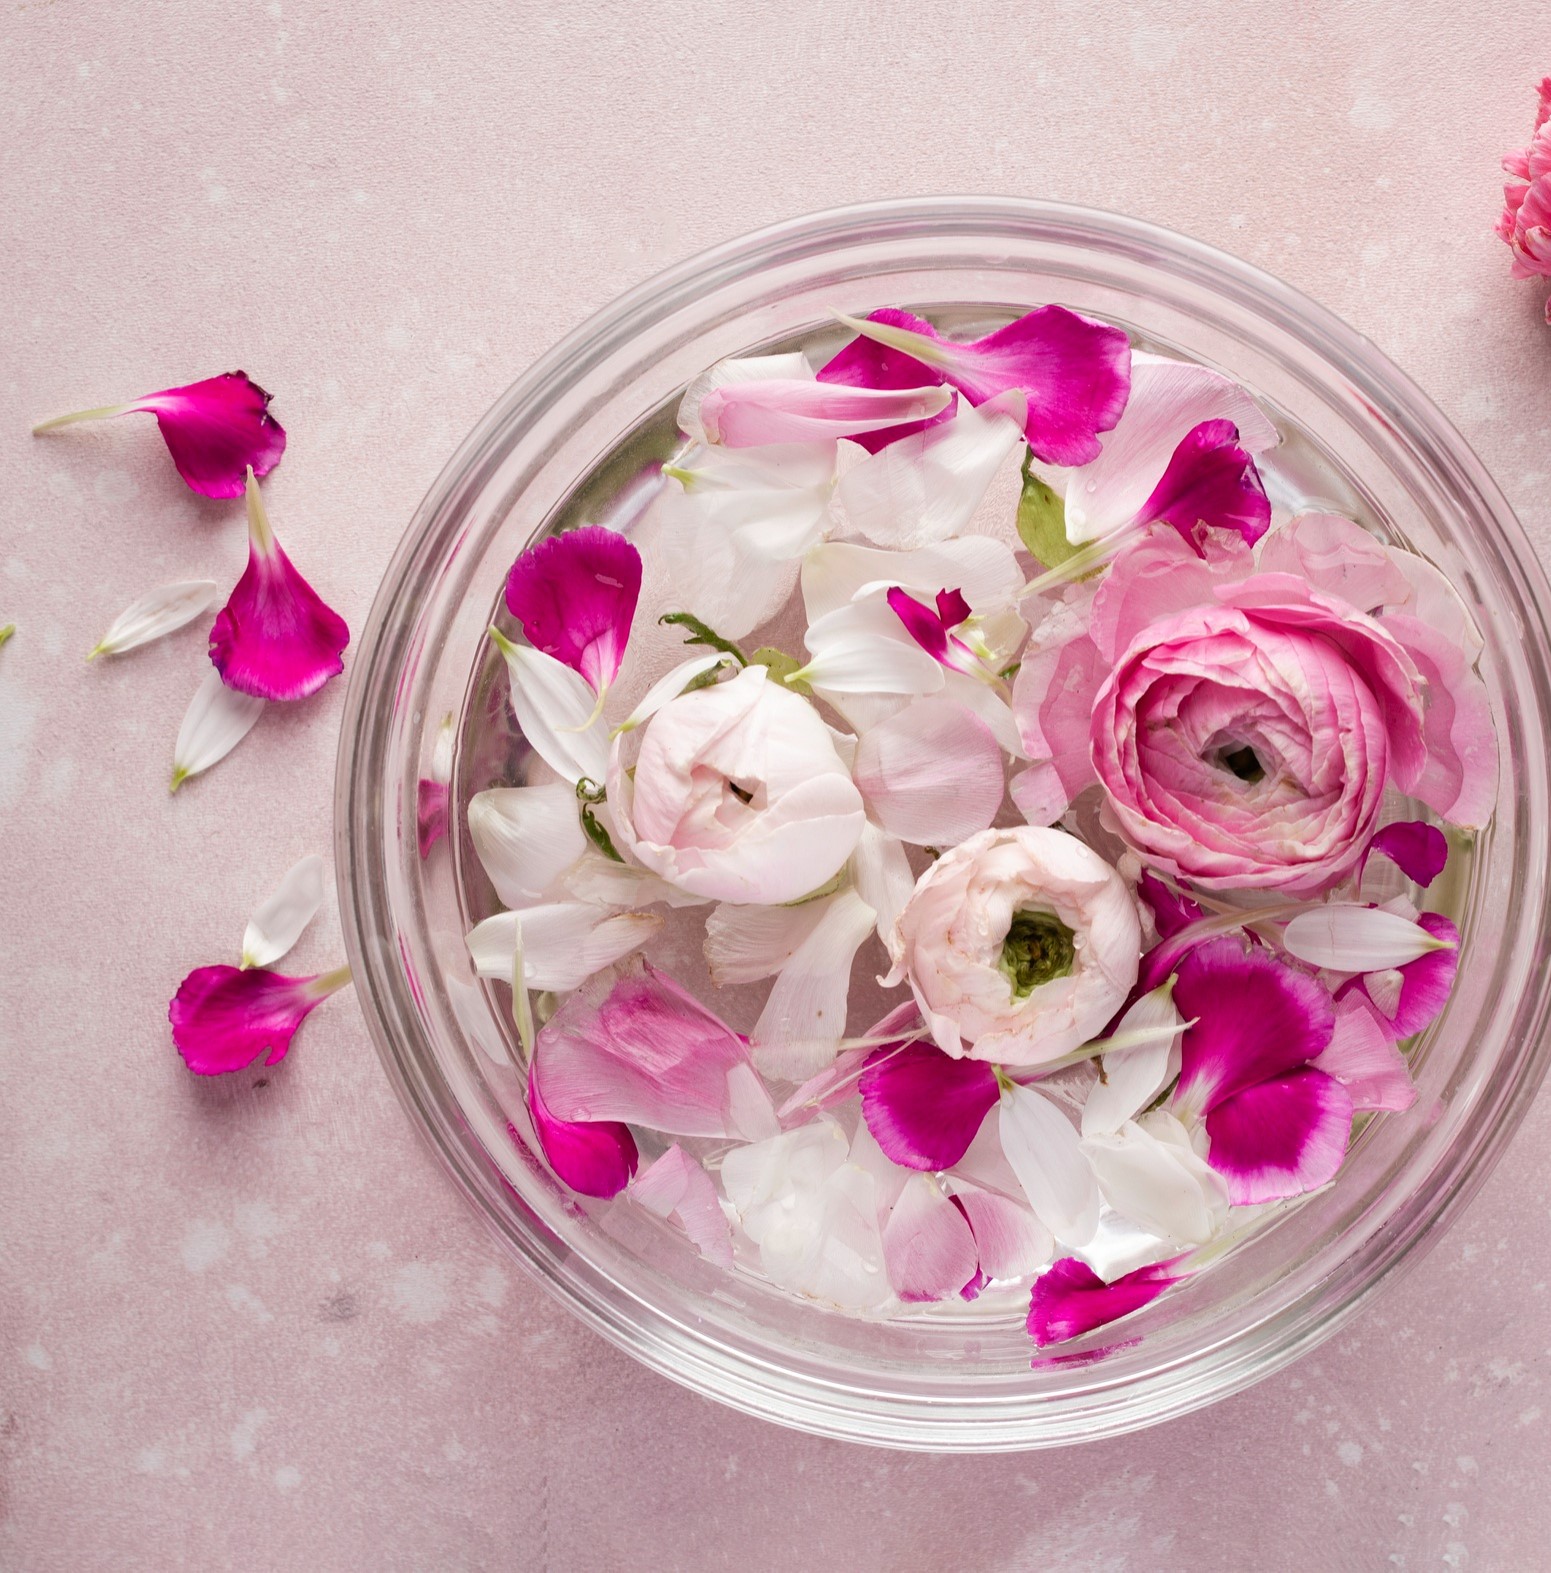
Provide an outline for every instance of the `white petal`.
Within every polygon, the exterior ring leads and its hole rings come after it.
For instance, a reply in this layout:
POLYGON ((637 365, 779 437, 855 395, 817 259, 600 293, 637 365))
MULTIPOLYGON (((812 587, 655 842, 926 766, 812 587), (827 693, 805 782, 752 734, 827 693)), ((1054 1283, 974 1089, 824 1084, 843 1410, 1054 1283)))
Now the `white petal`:
POLYGON ((1025 757, 1022 741, 1010 706, 988 684, 965 673, 947 670, 942 695, 969 709, 987 724, 1000 747, 1015 759, 1025 757))
POLYGON ((714 389, 735 383, 771 379, 811 379, 814 372, 801 352, 772 355, 728 358, 716 363, 690 383, 681 401, 678 418, 679 429, 698 442, 706 443, 707 439, 700 418, 700 406, 705 396, 714 389))
POLYGON ((913 640, 882 592, 875 592, 835 610, 810 625, 804 638, 811 658, 801 674, 815 687, 842 693, 915 694, 938 691, 944 684, 944 667, 913 640))
POLYGON ((826 911, 780 973, 751 1035, 756 1064, 763 1074, 797 1082, 815 1073, 834 1058, 845 1031, 851 972, 856 951, 874 930, 875 912, 854 890, 844 890, 820 903, 826 911))
MULTIPOLYGON (((648 941, 662 926, 661 916, 641 913, 610 914, 608 910, 580 902, 560 902, 528 907, 520 913, 527 985, 531 990, 565 992, 579 987, 586 979, 648 941)), ((465 941, 479 975, 510 981, 517 936, 518 914, 507 912, 494 915, 475 926, 465 941)))
POLYGON ((1106 1204, 1138 1225, 1159 1236, 1185 1244, 1202 1244, 1212 1238, 1227 1217, 1228 1201, 1226 1182, 1194 1152, 1182 1127, 1174 1117, 1160 1110, 1143 1124, 1128 1121, 1118 1132, 1086 1137, 1082 1145, 1092 1165, 1106 1204))
POLYGON ((87 658, 116 654, 135 648, 187 625, 212 605, 219 596, 219 586, 212 580, 172 583, 151 591, 136 600, 116 619, 87 658))
POLYGON ((1357 904, 1333 902, 1298 914, 1286 925, 1282 941, 1288 953, 1310 965, 1351 973, 1397 968, 1435 950, 1448 947, 1417 924, 1398 914, 1357 904))
POLYGON ((851 469, 839 483, 838 497, 853 531, 882 546, 905 550, 937 543, 959 534, 966 527, 1003 461, 1021 439, 1026 415, 1026 398, 1015 390, 974 407, 962 402, 953 419, 898 440, 851 469))
POLYGON ((254 913, 248 923, 243 937, 241 963, 242 968, 270 966, 290 951, 321 906, 324 894, 322 857, 314 854, 302 858, 287 872, 274 892, 254 913))
POLYGON ((546 764, 573 786, 582 777, 601 783, 607 772, 609 742, 607 729, 601 717, 586 725, 596 706, 596 695, 581 675, 551 656, 530 647, 507 643, 501 648, 510 673, 510 692, 513 711, 524 737, 546 764))
POLYGON ((251 730, 265 707, 265 700, 229 688, 223 683, 218 672, 212 668, 201 683, 182 721, 175 745, 172 789, 176 790, 183 780, 205 771, 227 755, 251 730))
POLYGON ((728 639, 739 640, 777 614, 789 599, 799 571, 797 561, 773 561, 754 552, 741 536, 699 510, 665 505, 650 568, 654 582, 661 586, 657 599, 664 610, 688 610, 728 639))
POLYGON ((714 651, 709 654, 691 658, 674 667, 654 684, 641 699, 626 719, 613 729, 616 734, 628 732, 641 725, 669 702, 680 695, 690 682, 719 666, 733 661, 733 657, 719 651, 714 651))
POLYGON ((428 771, 429 779, 445 785, 451 781, 456 740, 454 715, 449 712, 439 725, 432 746, 428 771))
POLYGON ((1002 750, 987 725, 972 712, 943 696, 919 698, 882 725, 868 731, 859 739, 853 775, 873 818, 893 835, 911 843, 946 849, 989 827, 1001 806, 1005 782, 1002 750))
POLYGON ((590 847, 558 877, 555 889, 578 900, 618 910, 639 908, 658 903, 678 908, 707 904, 707 899, 679 889, 650 871, 632 864, 617 862, 590 847))
POLYGON ((1178 443, 1197 425, 1211 419, 1229 419, 1238 427, 1240 445, 1253 455, 1274 446, 1279 440, 1277 430, 1242 386, 1205 366, 1139 352, 1133 355, 1131 393, 1118 425, 1103 437, 1101 457, 1078 469, 1065 470, 1035 465, 1042 478, 1065 495, 1067 536, 1074 545, 1090 541, 1132 522, 1164 473, 1178 443))
POLYGON ((573 787, 563 782, 528 787, 494 788, 476 794, 468 806, 468 826, 475 851, 500 900, 510 908, 526 907, 540 901, 556 879, 583 855, 588 843, 579 823, 577 798, 573 787))
POLYGON ((1004 1092, 999 1108, 999 1131, 1003 1150, 1036 1215, 1063 1245, 1075 1247, 1086 1243, 1096 1231, 1100 1201, 1098 1185, 1074 1127, 1058 1109, 1038 1092, 1022 1086, 1004 1092))
POLYGON ((791 906, 717 905, 707 919, 703 950, 711 980, 719 988, 757 981, 780 972, 809 937, 828 911, 824 901, 814 900, 791 906))
POLYGON ((1139 1047, 1107 1053, 1101 1059, 1104 1077, 1091 1088, 1082 1111, 1081 1129, 1084 1137, 1118 1130, 1161 1092, 1179 1069, 1179 1031, 1183 1021, 1172 1001, 1172 988, 1166 984, 1147 993, 1122 1016, 1115 1028, 1115 1036, 1138 1031, 1174 1029, 1176 1034, 1139 1047))
POLYGON ((914 889, 915 879, 903 846, 898 839, 868 822, 848 865, 851 878, 861 899, 876 912, 876 930, 885 941, 914 889))
POLYGON ((801 581, 805 610, 811 623, 849 603, 865 585, 897 584, 931 598, 942 588, 959 588, 973 611, 984 616, 1013 605, 1025 582, 1011 548, 1001 541, 977 534, 904 553, 832 541, 816 547, 803 559, 801 581))

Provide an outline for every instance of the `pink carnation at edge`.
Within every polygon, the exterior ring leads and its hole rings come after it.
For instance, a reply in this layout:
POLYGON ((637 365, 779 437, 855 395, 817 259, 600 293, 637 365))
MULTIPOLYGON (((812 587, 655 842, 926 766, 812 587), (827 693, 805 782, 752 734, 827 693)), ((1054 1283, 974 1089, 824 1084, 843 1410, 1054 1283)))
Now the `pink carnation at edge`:
MULTIPOLYGON (((1511 178, 1504 184, 1504 210, 1497 223, 1497 233, 1512 250, 1512 271, 1514 278, 1551 277, 1551 76, 1539 84, 1539 101, 1530 144, 1503 157, 1503 168, 1511 178)), ((1547 301, 1547 321, 1551 323, 1551 301, 1547 301)))

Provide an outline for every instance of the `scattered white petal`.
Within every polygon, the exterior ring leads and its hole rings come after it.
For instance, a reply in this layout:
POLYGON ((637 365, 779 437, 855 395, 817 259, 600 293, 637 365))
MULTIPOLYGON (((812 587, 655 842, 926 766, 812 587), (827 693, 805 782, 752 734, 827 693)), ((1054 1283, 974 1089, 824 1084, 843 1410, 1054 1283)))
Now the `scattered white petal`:
POLYGON ((204 580, 174 583, 152 590, 132 603, 114 622, 88 655, 88 661, 100 655, 121 654, 186 626, 214 604, 220 592, 216 582, 204 580))
POLYGON ((826 914, 827 907, 823 901, 807 901, 794 906, 761 906, 724 903, 716 906, 707 919, 704 941, 704 954, 712 982, 719 988, 751 983, 780 972, 803 945, 826 914))
POLYGON ((243 937, 241 963, 242 968, 270 966, 290 951, 321 906, 324 894, 322 857, 314 854, 302 858, 287 872, 274 892, 251 916, 243 937))
POLYGON ((1026 582, 1011 549, 1005 542, 981 535, 973 535, 906 552, 898 552, 848 543, 826 543, 811 550, 802 561, 801 584, 804 606, 810 623, 848 604, 868 585, 898 585, 931 599, 941 588, 959 589, 974 612, 984 617, 1013 605, 1026 582))
POLYGON ((1400 967, 1432 951, 1448 947, 1416 923, 1398 914, 1357 904, 1333 902, 1298 914, 1286 925, 1282 941, 1288 953, 1310 965, 1348 973, 1360 973, 1400 967))
POLYGON ((878 935, 886 943, 896 920, 913 892, 915 880, 902 842, 869 821, 848 864, 851 878, 861 899, 875 911, 878 935))
POLYGON ((228 688, 213 667, 200 685, 182 721, 175 745, 171 790, 176 791, 183 781, 208 769, 225 757, 243 739, 256 723, 265 706, 263 699, 228 688))
POLYGON ((1030 1088, 1016 1086, 1004 1092, 999 1107, 999 1132, 1003 1151, 1037 1217, 1063 1245, 1077 1247, 1087 1242, 1096 1231, 1100 1202, 1097 1182, 1074 1127, 1050 1101, 1030 1088))
POLYGON ((468 806, 468 826, 475 851, 500 900, 511 909, 529 906, 541 901, 557 879, 580 858, 589 846, 580 825, 577 797, 573 786, 564 782, 524 787, 492 788, 475 795, 468 806))
POLYGON ((1134 1004, 1115 1025, 1114 1036, 1156 1030, 1163 1034, 1154 1042, 1105 1054, 1100 1061, 1104 1076, 1090 1090, 1083 1106, 1081 1125, 1084 1137, 1116 1131, 1148 1104, 1178 1075, 1180 1064, 1179 1034, 1183 1024, 1172 998, 1172 988, 1168 984, 1151 990, 1134 1004))
MULTIPOLYGON (((521 914, 524 967, 529 990, 563 992, 578 988, 588 978, 648 941, 663 925, 660 915, 637 913, 611 914, 608 909, 581 902, 559 902, 527 907, 521 914)), ((511 981, 519 914, 505 911, 482 921, 467 937, 467 946, 479 975, 511 981)))
POLYGON ((1205 1244, 1222 1226, 1228 1214, 1227 1183, 1194 1150, 1183 1124, 1167 1111, 1158 1110, 1137 1122, 1128 1120, 1117 1131, 1083 1137, 1082 1147, 1095 1173, 1105 1203, 1150 1233, 1184 1244, 1205 1244))
POLYGON ((582 777, 601 784, 607 773, 609 743, 607 728, 600 717, 593 720, 597 699, 589 684, 575 671, 542 651, 502 640, 500 646, 509 668, 512 709, 526 741, 555 772, 573 785, 582 777))

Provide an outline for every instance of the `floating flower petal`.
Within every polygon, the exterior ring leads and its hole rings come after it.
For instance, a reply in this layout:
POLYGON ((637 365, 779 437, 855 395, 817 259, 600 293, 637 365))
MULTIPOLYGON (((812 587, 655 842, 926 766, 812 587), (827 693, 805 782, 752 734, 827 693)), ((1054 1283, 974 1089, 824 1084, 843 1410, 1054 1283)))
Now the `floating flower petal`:
POLYGON ((930 420, 940 414, 953 399, 949 389, 930 384, 906 389, 875 390, 796 379, 773 379, 725 384, 708 392, 700 403, 700 417, 708 443, 737 448, 837 439, 930 420))
POLYGON ((116 655, 138 647, 186 626, 211 606, 219 595, 219 588, 214 581, 202 580, 170 584, 151 591, 136 600, 117 618, 87 656, 90 661, 101 655, 116 655))
POLYGON ((1289 921, 1283 933, 1283 943, 1288 953, 1309 965, 1351 974, 1402 967, 1432 953, 1457 948, 1457 932, 1452 937, 1382 908, 1347 902, 1331 902, 1298 913, 1289 921))
POLYGON ((566 1121, 555 1116, 548 1106, 541 1089, 537 1058, 530 1064, 527 1088, 528 1106, 543 1154, 559 1178, 577 1193, 604 1199, 614 1196, 626 1188, 639 1163, 639 1150, 627 1126, 617 1121, 566 1121))
POLYGON ((873 817, 889 833, 917 845, 949 847, 990 826, 1001 804, 1005 780, 1002 752, 989 727, 974 714, 948 698, 931 696, 917 699, 887 721, 864 732, 858 740, 853 776, 873 817))
POLYGON ((661 1218, 675 1218, 701 1254, 718 1266, 730 1269, 734 1260, 730 1227, 721 1207, 714 1182, 701 1166, 675 1143, 647 1168, 638 1173, 626 1189, 629 1198, 661 1218))
POLYGON ((77 422, 140 412, 153 413, 179 474, 194 491, 217 499, 242 496, 247 469, 262 477, 276 466, 285 448, 286 433, 268 412, 271 396, 239 370, 189 385, 150 394, 126 404, 99 408, 51 419, 32 428, 35 435, 77 422))
POLYGON ((999 1109, 999 1132, 1002 1149, 1037 1217, 1063 1245, 1080 1248, 1092 1238, 1098 1225, 1100 1194, 1095 1174, 1074 1127, 1057 1107, 1041 1093, 1025 1086, 1003 1086, 999 1109))
POLYGON ((324 894, 322 858, 315 854, 303 858, 289 869, 274 892, 254 913, 247 924, 242 943, 241 967, 269 967, 291 950, 321 906, 324 894))
POLYGON ((350 981, 349 967, 310 977, 289 977, 261 968, 244 969, 223 965, 197 968, 184 979, 168 1008, 175 1045, 191 1071, 205 1076, 240 1070, 265 1053, 267 1065, 284 1059, 295 1033, 311 1010, 350 981))
POLYGON ((174 750, 174 764, 170 789, 175 793, 185 780, 206 770, 223 758, 243 739, 256 723, 265 706, 266 700, 226 687, 218 671, 210 671, 200 685, 181 724, 174 750))
POLYGON ((587 841, 579 822, 577 797, 573 786, 560 782, 528 787, 492 788, 476 794, 469 802, 467 823, 475 851, 500 900, 509 908, 522 908, 541 902, 554 884, 587 850, 587 841))
POLYGON ((345 621, 329 608, 294 568, 270 527, 256 480, 250 470, 246 486, 250 549, 248 567, 217 617, 210 636, 210 657, 227 686, 265 700, 292 701, 312 695, 343 668, 342 653, 350 639, 345 621))
MULTIPOLYGON (((779 1129, 774 1110, 753 1068, 746 1042, 665 974, 644 963, 615 980, 597 979, 570 996, 539 1033, 534 1058, 543 1064, 545 1099, 552 1113, 565 1120, 621 1120, 673 1135, 760 1140, 779 1129)), ((522 915, 525 940, 532 919, 532 910, 522 915)))
POLYGON ((584 678, 555 658, 529 646, 514 644, 492 627, 489 634, 507 663, 512 710, 525 739, 550 768, 572 785, 583 779, 601 784, 608 770, 609 742, 607 729, 597 710, 595 696, 584 678))
POLYGON ((1177 1259, 1138 1269, 1106 1284, 1092 1269, 1074 1257, 1060 1259, 1036 1280, 1031 1295, 1028 1330, 1038 1347, 1071 1340, 1145 1307, 1185 1275, 1176 1270, 1177 1259))
POLYGON ((891 1161, 913 1170, 946 1170, 962 1158, 1000 1094, 994 1067, 983 1061, 951 1058, 930 1042, 906 1042, 903 1047, 887 1045, 872 1052, 860 1081, 863 1116, 874 1138, 891 1161))
MULTIPOLYGON (((617 913, 583 901, 545 903, 524 908, 520 914, 528 984, 531 990, 565 992, 579 987, 589 978, 647 942, 663 925, 659 915, 636 912, 617 913)), ((481 921, 465 938, 478 975, 508 981, 517 939, 518 914, 506 911, 481 921)))
MULTIPOLYGON (((819 381, 857 387, 881 389, 913 388, 922 381, 923 369, 920 360, 859 334, 816 373, 819 381)), ((852 439, 874 454, 892 443, 955 418, 956 397, 938 415, 927 421, 897 427, 878 432, 856 434, 852 439)), ((935 331, 927 321, 898 308, 882 308, 869 314, 868 320, 929 335, 935 331)))
POLYGON ((1197 542, 1198 525, 1230 531, 1252 545, 1270 528, 1271 507, 1253 460, 1239 444, 1238 429, 1227 420, 1212 420, 1194 427, 1179 443, 1155 489, 1144 504, 1139 517, 1144 522, 1167 522, 1203 557, 1205 552, 1197 542))
POLYGON ((959 1294, 979 1272, 979 1261, 975 1237, 963 1210, 953 1202, 934 1175, 916 1174, 909 1178, 890 1212, 882 1236, 885 1264, 891 1286, 900 1299, 908 1303, 944 1300, 959 1294))
POLYGON ((1084 1136, 1082 1147, 1095 1173, 1104 1202, 1120 1215, 1163 1240, 1183 1244, 1203 1244, 1213 1238, 1226 1222, 1229 1206, 1229 1187, 1225 1179, 1197 1152, 1184 1125, 1168 1110, 1158 1109, 1111 1131, 1084 1136))
POLYGON ((1439 947, 1418 958, 1395 966, 1395 987, 1387 994, 1380 988, 1377 975, 1371 971, 1353 983, 1365 994, 1394 1037, 1403 1040, 1423 1030, 1438 1016, 1449 998, 1458 969, 1460 936, 1454 924, 1440 913, 1421 913, 1416 925, 1439 943, 1439 947))
POLYGON ((1094 460, 1101 452, 1097 434, 1114 428, 1125 407, 1130 386, 1130 346, 1124 331, 1051 304, 1035 310, 980 339, 963 343, 942 339, 928 323, 918 330, 877 320, 840 319, 866 338, 915 358, 978 405, 1016 389, 1028 398, 1024 434, 1034 454, 1050 464, 1075 465, 1094 460))
POLYGON ((1311 1063, 1312 1067, 1334 1078, 1346 1089, 1355 1111, 1376 1110, 1404 1111, 1414 1103, 1417 1092, 1406 1060, 1370 1003, 1354 992, 1337 1001, 1335 1029, 1329 1047, 1311 1063))
MULTIPOLYGON (((1021 1278, 1048 1264, 1054 1249, 1053 1237, 1026 1205, 996 1191, 982 1187, 955 1175, 950 1180, 952 1198, 964 1213, 974 1236, 981 1273, 986 1280, 1021 1278)), ((974 1297, 963 1290, 966 1299, 974 1297)))
POLYGON ((1363 862, 1374 852, 1379 852, 1396 864, 1408 879, 1426 889, 1443 870, 1448 858, 1448 839, 1439 828, 1423 821, 1400 821, 1384 826, 1371 840, 1363 862))
POLYGON ((601 699, 617 675, 625 653, 641 586, 642 560, 636 547, 617 533, 599 526, 587 526, 552 537, 522 552, 508 574, 505 595, 508 610, 519 622, 532 646, 578 672, 601 699))

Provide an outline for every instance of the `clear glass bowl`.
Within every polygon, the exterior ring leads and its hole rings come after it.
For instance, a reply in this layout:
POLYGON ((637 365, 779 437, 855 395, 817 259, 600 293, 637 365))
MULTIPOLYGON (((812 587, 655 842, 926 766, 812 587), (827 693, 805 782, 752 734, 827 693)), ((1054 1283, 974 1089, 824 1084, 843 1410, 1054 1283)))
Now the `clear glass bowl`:
POLYGON ((416 514, 384 579, 352 668, 338 767, 336 848, 347 944, 367 1018, 389 1078, 448 1171, 511 1252, 578 1316, 653 1369, 743 1410, 815 1432, 892 1446, 971 1451, 1033 1448, 1116 1434, 1194 1409, 1262 1378, 1331 1334, 1453 1218, 1486 1177, 1541 1079, 1548 1055, 1548 678, 1547 583, 1509 506, 1466 445, 1421 393, 1358 334, 1283 284, 1207 246, 1132 220, 1060 205, 1003 199, 941 199, 846 208, 781 225, 708 252, 651 280, 579 327, 517 382, 463 443, 416 514), (1454 997, 1415 1055, 1420 1097, 1412 1112, 1368 1124, 1337 1181, 1134 1318, 1063 1348, 1063 1358, 1031 1367, 1031 1341, 1007 1306, 864 1321, 801 1302, 757 1279, 708 1266, 679 1233, 626 1203, 593 1203, 564 1191, 511 1128, 507 1111, 521 1104, 504 994, 477 983, 464 948, 470 853, 461 810, 492 764, 455 751, 450 842, 422 861, 415 837, 419 780, 436 775, 444 716, 458 737, 486 736, 499 693, 488 680, 487 626, 509 564, 533 536, 565 512, 620 481, 596 469, 713 360, 832 326, 832 307, 860 315, 885 304, 1012 315, 1051 300, 1125 325, 1140 338, 1227 370, 1302 432, 1319 471, 1339 478, 1348 507, 1441 565, 1474 608, 1487 641, 1481 668, 1498 713, 1504 772, 1497 816, 1447 901, 1463 932, 1463 963, 1454 997))

